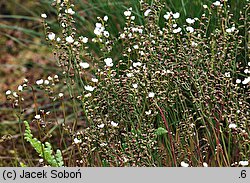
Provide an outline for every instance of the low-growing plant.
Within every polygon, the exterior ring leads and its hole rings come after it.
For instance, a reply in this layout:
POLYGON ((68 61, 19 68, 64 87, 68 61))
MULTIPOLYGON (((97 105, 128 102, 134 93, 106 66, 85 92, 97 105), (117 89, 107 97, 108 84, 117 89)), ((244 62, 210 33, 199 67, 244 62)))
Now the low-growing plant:
MULTIPOLYGON (((53 110, 55 114, 53 118, 60 135, 60 148, 63 148, 64 162, 66 166, 235 166, 247 166, 250 156, 249 139, 249 121, 250 71, 248 31, 249 27, 249 2, 241 13, 238 26, 232 20, 233 16, 228 10, 226 1, 217 1, 208 6, 204 4, 204 13, 201 18, 186 18, 186 24, 182 26, 179 22, 180 12, 166 12, 166 5, 159 0, 154 0, 149 4, 140 0, 140 8, 145 23, 141 25, 135 23, 137 16, 133 14, 132 8, 128 8, 124 13, 126 22, 122 32, 116 37, 109 33, 108 16, 98 17, 94 31, 95 37, 91 39, 78 34, 74 27, 75 19, 74 5, 67 1, 58 1, 53 4, 57 10, 59 26, 61 27, 61 34, 56 35, 46 22, 47 14, 42 14, 45 30, 46 38, 53 49, 55 57, 62 72, 59 76, 45 78, 37 80, 36 85, 40 89, 45 92, 52 103, 61 106, 59 111, 53 110), (90 50, 88 46, 89 42, 95 43, 100 52, 96 54, 90 50), (65 87, 56 87, 61 81, 65 87)), ((44 146, 40 141, 29 138, 32 145, 51 166, 62 165, 62 156, 42 156, 46 149, 51 153, 51 145, 44 146)), ((20 107, 21 96, 27 84, 18 86, 19 92, 6 91, 7 97, 20 107)), ((40 111, 36 108, 35 121, 45 129, 49 120, 44 110, 40 111)), ((51 133, 44 133, 46 138, 56 129, 52 128, 51 133)), ((26 138, 30 132, 26 130, 26 138)))

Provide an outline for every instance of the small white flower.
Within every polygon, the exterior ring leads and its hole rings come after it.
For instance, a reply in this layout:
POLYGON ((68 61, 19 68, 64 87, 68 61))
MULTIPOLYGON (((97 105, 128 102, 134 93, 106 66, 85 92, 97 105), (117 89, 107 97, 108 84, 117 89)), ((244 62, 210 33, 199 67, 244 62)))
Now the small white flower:
POLYGON ((102 147, 107 146, 107 143, 101 143, 100 146, 102 147))
POLYGON ((98 79, 96 78, 92 78, 91 81, 95 83, 99 82, 98 81, 98 79))
POLYGON ((250 163, 246 160, 247 161, 239 161, 239 165, 246 166, 250 165, 248 164, 250 163))
POLYGON ((44 12, 42 15, 41 13, 41 17, 45 19, 47 18, 47 16, 44 12))
POLYGON ((106 58, 107 59, 104 59, 105 64, 106 62, 106 66, 111 67, 113 66, 113 63, 112 58, 106 58))
POLYGON ((69 43, 73 43, 74 41, 73 37, 72 36, 68 36, 67 38, 66 36, 66 41, 69 43))
POLYGON ((104 16, 103 20, 106 22, 108 21, 108 16, 104 16))
POLYGON ((133 62, 133 67, 141 66, 143 64, 140 62, 133 62))
POLYGON ((86 98, 93 96, 91 95, 93 94, 89 93, 83 96, 86 98))
POLYGON ((188 18, 187 17, 186 21, 188 24, 192 24, 196 21, 194 19, 188 18))
POLYGON ((152 111, 150 110, 146 111, 145 112, 146 115, 150 115, 152 111))
POLYGON ((18 96, 17 92, 13 92, 13 94, 12 92, 13 96, 17 98, 18 96))
POLYGON ((230 72, 226 72, 225 75, 226 77, 230 77, 230 72))
POLYGON ((203 162, 203 166, 206 167, 208 167, 208 164, 205 162, 203 162))
POLYGON ((49 40, 54 40, 55 38, 55 34, 52 32, 51 31, 48 35, 49 40))
POLYGON ((128 10, 124 12, 124 15, 127 17, 131 16, 131 11, 128 10))
POLYGON ((209 7, 207 5, 203 5, 203 8, 206 9, 209 7))
POLYGON ((81 41, 84 43, 87 43, 88 42, 88 38, 86 37, 81 37, 81 41))
POLYGON ((50 81, 54 79, 50 76, 48 76, 48 80, 50 80, 50 81))
POLYGON ((127 73, 128 74, 126 74, 128 78, 129 76, 129 78, 133 76, 133 73, 127 73))
POLYGON ((86 62, 81 62, 79 65, 84 69, 90 68, 89 67, 90 65, 86 62))
POLYGON ((39 114, 37 116, 36 114, 34 118, 38 120, 42 118, 41 117, 39 114))
POLYGON ((76 138, 74 140, 75 145, 76 144, 78 144, 82 142, 81 138, 80 140, 76 138))
POLYGON ((18 86, 18 91, 22 91, 23 90, 23 86, 21 85, 18 86))
POLYGON ((242 81, 243 86, 244 85, 245 85, 249 83, 250 81, 250 77, 246 78, 242 81))
POLYGON ((64 96, 64 94, 63 93, 59 93, 58 95, 60 98, 64 96))
POLYGON ((42 85, 44 81, 42 80, 44 79, 39 79, 41 80, 37 80, 36 83, 38 85, 42 85))
POLYGON ((135 20, 135 16, 131 16, 131 20, 135 20))
POLYGON ((173 18, 178 19, 180 17, 180 13, 177 12, 173 14, 173 18))
POLYGON ((241 79, 236 79, 236 83, 238 84, 241 83, 241 79))
POLYGON ((47 85, 49 85, 49 80, 44 80, 44 84, 47 85))
POLYGON ((94 91, 95 88, 89 85, 85 86, 84 85, 85 90, 90 91, 90 92, 94 91))
POLYGON ((151 9, 147 9, 144 13, 144 16, 148 16, 151 11, 151 9))
POLYGON ((193 41, 191 43, 192 48, 193 47, 199 46, 197 45, 199 44, 193 41))
POLYGON ((7 90, 5 94, 8 95, 12 94, 11 93, 11 90, 7 90))
POLYGON ((118 123, 116 123, 113 121, 111 121, 111 125, 114 127, 117 127, 118 125, 118 123))
POLYGON ((102 122, 102 124, 96 126, 99 128, 103 128, 105 126, 102 122))
POLYGON ((133 48, 135 49, 139 49, 139 46, 138 45, 134 45, 133 48))
POLYGON ((181 32, 181 28, 179 26, 178 28, 173 30, 173 33, 177 33, 181 32))
POLYGON ((155 95, 155 93, 153 92, 149 92, 148 96, 149 98, 153 98, 155 95))
POLYGON ((71 14, 71 15, 75 14, 75 11, 72 10, 72 8, 68 8, 70 9, 67 9, 66 8, 65 13, 71 14))
POLYGON ((184 162, 183 160, 181 163, 182 168, 183 167, 189 167, 189 164, 184 162))
POLYGON ((125 34, 123 32, 120 36, 121 39, 124 39, 125 38, 125 34))
POLYGON ((195 32, 194 31, 194 28, 189 26, 185 28, 187 29, 186 30, 191 33, 195 32))
POLYGON ((172 27, 175 28, 179 25, 176 24, 173 24, 172 27))
POLYGON ((230 125, 229 123, 229 128, 232 129, 238 128, 237 127, 237 125, 233 123, 231 123, 230 125))
POLYGON ((245 75, 246 74, 250 73, 250 70, 246 69, 244 71, 245 75))
POLYGON ((163 17, 167 20, 171 17, 171 12, 167 12, 163 17))
POLYGON ((56 41, 59 42, 61 41, 61 38, 59 37, 57 37, 56 41))
POLYGON ((227 33, 231 33, 235 31, 235 27, 231 27, 233 28, 227 28, 226 31, 227 33))
POLYGON ((218 6, 219 6, 221 5, 220 1, 217 1, 213 3, 213 5, 218 6))
POLYGON ((138 84, 134 83, 136 84, 132 84, 133 88, 136 88, 134 89, 138 88, 138 84))
POLYGON ((250 66, 250 62, 248 62, 248 66, 250 66))
POLYGON ((43 159, 39 159, 39 163, 43 163, 45 161, 43 159))
POLYGON ((103 34, 105 37, 109 37, 109 35, 110 35, 108 31, 104 31, 103 34))

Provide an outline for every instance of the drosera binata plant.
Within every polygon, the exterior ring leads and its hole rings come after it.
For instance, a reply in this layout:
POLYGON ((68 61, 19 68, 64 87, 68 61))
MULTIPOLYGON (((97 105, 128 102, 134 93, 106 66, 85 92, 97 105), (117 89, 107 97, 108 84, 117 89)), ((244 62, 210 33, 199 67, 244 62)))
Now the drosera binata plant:
MULTIPOLYGON (((139 25, 134 21, 138 18, 131 7, 124 11, 125 26, 117 37, 110 34, 108 24, 109 17, 98 17, 93 30, 95 37, 91 39, 83 35, 79 35, 74 27, 75 22, 74 17, 77 13, 70 1, 62 1, 53 3, 58 13, 58 19, 61 29, 61 34, 56 35, 46 23, 47 16, 42 14, 47 39, 54 51, 56 59, 62 71, 60 80, 65 86, 55 99, 62 102, 63 124, 57 124, 61 127, 60 134, 66 148, 63 151, 65 166, 180 166, 184 167, 199 166, 203 167, 212 166, 248 166, 250 152, 249 143, 249 93, 249 60, 245 45, 249 44, 241 38, 247 36, 246 32, 249 21, 247 15, 250 3, 246 4, 245 15, 242 11, 240 25, 235 24, 232 20, 232 15, 227 8, 227 2, 217 1, 208 6, 204 6, 204 13, 201 18, 187 17, 184 26, 178 21, 182 15, 178 12, 166 11, 166 5, 158 0, 154 0, 149 4, 140 0, 141 13, 145 23, 139 25), (88 48, 88 42, 94 42, 101 52, 97 55, 88 48), (118 48, 121 54, 113 54, 118 48), (162 21, 165 26, 159 26, 162 21), (215 22, 211 27, 211 22, 215 22), (70 118, 65 117, 70 114, 70 118)), ((37 85, 47 86, 44 80, 38 80, 37 85)), ((7 91, 7 95, 12 97, 12 91, 7 91)), ((36 113, 35 118, 41 118, 40 114, 36 113)))

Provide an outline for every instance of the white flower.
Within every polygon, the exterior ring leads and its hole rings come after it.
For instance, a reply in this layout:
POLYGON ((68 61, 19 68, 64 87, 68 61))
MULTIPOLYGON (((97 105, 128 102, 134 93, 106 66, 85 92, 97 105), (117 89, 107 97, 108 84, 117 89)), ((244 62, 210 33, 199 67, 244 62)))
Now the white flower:
POLYGON ((111 121, 111 125, 114 127, 117 127, 118 125, 118 123, 116 123, 113 121, 111 121))
POLYGON ((123 32, 121 35, 120 33, 120 38, 123 39, 125 38, 125 34, 123 32))
POLYGON ((41 80, 37 80, 36 83, 38 85, 44 84, 42 83, 44 82, 43 79, 39 79, 41 80))
POLYGON ((39 159, 39 163, 43 163, 44 160, 43 159, 39 159))
POLYGON ((186 21, 188 24, 192 24, 196 21, 194 19, 188 18, 187 17, 186 21))
POLYGON ((226 77, 230 77, 230 72, 226 72, 225 75, 226 77))
POLYGON ((129 76, 129 78, 133 76, 133 73, 127 73, 128 74, 126 74, 128 78, 129 76))
POLYGON ((147 115, 150 115, 151 114, 151 110, 147 110, 149 111, 145 111, 146 116, 147 115))
POLYGON ((49 80, 44 80, 44 84, 47 85, 49 85, 49 80))
POLYGON ((66 8, 65 13, 71 14, 71 15, 75 14, 75 11, 72 10, 72 8, 68 8, 70 9, 67 9, 66 8))
POLYGON ((13 96, 17 98, 18 96, 17 92, 13 92, 13 96))
POLYGON ((47 19, 47 16, 44 12, 42 15, 41 13, 41 17, 45 19, 46 17, 47 19))
POLYGON ((108 20, 108 16, 104 16, 103 20, 107 22, 108 20))
POLYGON ((230 125, 229 123, 229 128, 232 129, 238 128, 237 127, 237 125, 233 123, 231 123, 230 125))
POLYGON ((106 58, 107 59, 104 59, 105 64, 106 62, 106 66, 111 67, 113 66, 113 63, 112 58, 106 58))
POLYGON ((58 36, 56 40, 58 41, 56 42, 58 42, 62 41, 61 40, 60 36, 59 38, 58 36))
POLYGON ((91 81, 95 83, 99 82, 98 81, 98 79, 96 78, 92 78, 91 81))
POLYGON ((10 95, 11 94, 11 90, 7 90, 6 93, 6 95, 10 95))
POLYGON ((102 124, 96 126, 99 128, 103 128, 105 126, 102 122, 102 124))
POLYGON ((105 37, 109 37, 109 35, 110 35, 108 31, 104 31, 103 34, 105 37))
POLYGON ((89 68, 89 64, 86 62, 81 62, 79 65, 84 69, 85 69, 89 68))
POLYGON ((131 16, 131 11, 128 10, 124 12, 124 15, 127 17, 131 16))
POLYGON ((51 31, 48 35, 49 40, 54 40, 55 38, 55 34, 52 32, 51 31))
POLYGON ((131 20, 135 20, 135 16, 131 16, 131 20))
POLYGON ((23 86, 21 85, 18 86, 18 91, 22 91, 23 90, 23 86))
POLYGON ((144 13, 144 16, 148 16, 151 11, 151 9, 147 9, 144 13))
POLYGON ((82 37, 81 41, 84 43, 87 43, 88 42, 88 38, 86 37, 82 37))
POLYGON ((203 166, 206 167, 208 167, 208 164, 205 162, 203 162, 203 166))
POLYGON ((93 96, 91 95, 93 94, 89 93, 83 96, 86 98, 93 96))
POLYGON ((233 28, 227 28, 226 31, 227 33, 231 33, 235 31, 235 27, 231 27, 233 28))
POLYGON ((185 28, 187 29, 186 30, 191 33, 195 32, 194 31, 194 28, 189 26, 185 28))
POLYGON ((246 166, 250 165, 248 164, 250 163, 246 160, 247 161, 239 161, 239 165, 246 166))
POLYGON ((173 24, 172 27, 175 28, 179 25, 176 24, 173 24))
POLYGON ((138 84, 134 83, 136 84, 132 84, 133 88, 136 88, 134 89, 138 88, 138 84))
POLYGON ((179 26, 178 28, 173 30, 173 33, 177 33, 181 32, 181 28, 179 26))
POLYGON ((188 164, 183 161, 181 163, 182 168, 183 167, 189 167, 189 164, 188 164))
POLYGON ((221 5, 220 1, 217 1, 213 3, 213 5, 218 6, 219 6, 221 5))
POLYGON ((206 9, 209 7, 207 5, 203 5, 203 8, 206 9))
POLYGON ((199 44, 193 41, 191 43, 192 48, 193 47, 199 46, 197 45, 199 44))
POLYGON ((148 96, 149 98, 153 98, 155 95, 155 93, 153 92, 149 92, 148 96))
POLYGON ((66 41, 69 43, 73 43, 74 41, 73 37, 72 36, 68 36, 67 38, 66 36, 66 41))
POLYGON ((85 86, 84 85, 85 90, 90 91, 90 92, 94 91, 95 88, 89 85, 85 86))
POLYGON ((242 81, 243 86, 244 85, 245 85, 249 83, 250 81, 250 77, 246 78, 242 81))
POLYGON ((241 83, 241 79, 236 79, 236 83, 238 84, 241 83))
POLYGON ((138 45, 134 45, 133 48, 135 49, 139 49, 139 46, 138 45))
POLYGON ((163 17, 167 20, 171 17, 171 12, 167 12, 163 17))
POLYGON ((140 62, 133 62, 133 67, 141 66, 143 64, 140 62))
POLYGON ((54 75, 54 79, 58 79, 58 75, 54 75))
POLYGON ((248 62, 248 66, 250 66, 250 62, 248 62))
POLYGON ((76 137, 74 140, 75 145, 76 144, 78 144, 82 142, 81 138, 79 141, 76 137))
POLYGON ((34 118, 38 120, 42 118, 41 117, 39 114, 37 116, 36 114, 34 118))
POLYGON ((180 13, 177 12, 173 14, 173 18, 178 19, 180 17, 180 13))
POLYGON ((63 93, 59 93, 58 95, 60 98, 64 96, 64 94, 63 93))
POLYGON ((102 147, 107 146, 107 143, 101 143, 100 146, 102 147))
POLYGON ((244 71, 245 75, 246 74, 250 73, 250 70, 246 69, 244 71))

